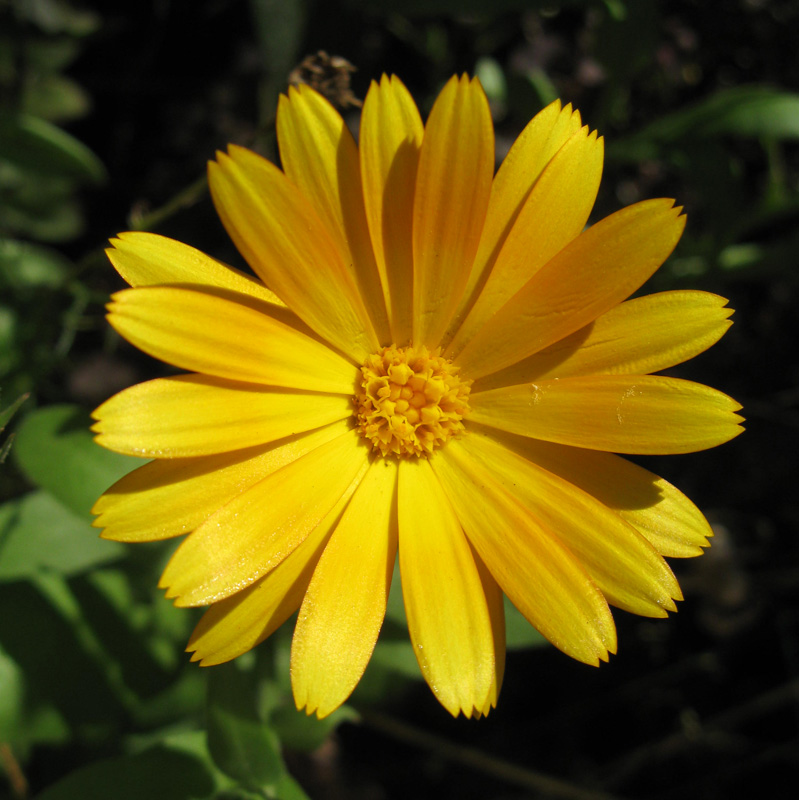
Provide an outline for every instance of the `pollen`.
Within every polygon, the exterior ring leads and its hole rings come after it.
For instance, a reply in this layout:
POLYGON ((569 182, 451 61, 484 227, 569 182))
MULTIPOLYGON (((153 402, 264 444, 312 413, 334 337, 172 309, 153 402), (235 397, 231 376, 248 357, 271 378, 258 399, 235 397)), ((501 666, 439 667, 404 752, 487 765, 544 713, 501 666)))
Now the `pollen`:
POLYGON ((463 420, 469 411, 468 401, 471 383, 458 377, 459 368, 440 355, 440 350, 429 351, 425 346, 399 348, 392 345, 369 357, 361 368, 362 379, 355 398, 358 432, 383 456, 415 456, 428 455, 464 429, 463 420))

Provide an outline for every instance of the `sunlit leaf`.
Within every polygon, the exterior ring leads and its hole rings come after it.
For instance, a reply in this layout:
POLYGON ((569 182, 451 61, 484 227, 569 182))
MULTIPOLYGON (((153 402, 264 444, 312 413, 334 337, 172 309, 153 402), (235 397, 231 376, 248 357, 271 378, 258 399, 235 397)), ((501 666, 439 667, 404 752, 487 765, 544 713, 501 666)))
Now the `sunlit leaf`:
POLYGON ((0 648, 0 742, 7 742, 16 743, 20 734, 20 726, 23 708, 24 684, 24 676, 21 670, 14 660, 0 648))
POLYGON ((89 430, 90 422, 88 414, 78 407, 70 405, 57 405, 37 410, 26 416, 18 430, 14 451, 15 458, 26 477, 35 484, 47 490, 65 505, 90 520, 90 510, 99 495, 123 475, 144 462, 139 459, 114 453, 96 445, 89 430))
POLYGON ((43 571, 50 571, 67 576, 76 574, 119 558, 126 552, 123 544, 99 539, 97 530, 91 527, 87 519, 77 515, 47 492, 31 492, 20 500, 10 501, 0 507, 0 582, 27 577, 33 577, 43 571))
POLYGON ((257 689, 251 673, 243 672, 236 661, 208 670, 208 692, 206 713, 209 750, 217 767, 246 787, 253 789, 271 785, 284 774, 285 769, 280 752, 280 743, 274 731, 257 716, 257 689))

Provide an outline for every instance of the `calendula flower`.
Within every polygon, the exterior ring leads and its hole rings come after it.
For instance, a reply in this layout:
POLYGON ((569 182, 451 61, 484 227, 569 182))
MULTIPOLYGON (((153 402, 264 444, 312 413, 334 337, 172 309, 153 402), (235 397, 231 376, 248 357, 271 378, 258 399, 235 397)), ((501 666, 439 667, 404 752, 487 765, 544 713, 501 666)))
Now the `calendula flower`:
POLYGON ((698 509, 671 484, 614 454, 684 453, 719 445, 740 433, 737 402, 701 384, 651 374, 689 359, 718 340, 730 324, 724 298, 698 291, 672 291, 627 300, 672 253, 686 220, 671 199, 645 200, 585 228, 600 182, 604 145, 572 109, 553 102, 526 126, 495 176, 492 120, 479 82, 453 77, 441 92, 425 125, 402 82, 387 77, 372 85, 363 107, 358 146, 335 109, 309 87, 294 88, 280 102, 276 127, 283 169, 235 145, 208 165, 211 193, 222 222, 257 279, 182 244, 147 232, 120 234, 108 256, 132 288, 113 295, 108 319, 119 333, 142 350, 191 373, 153 380, 118 393, 95 412, 97 441, 112 450, 154 459, 115 484, 95 505, 106 538, 143 542, 187 534, 167 565, 161 585, 179 606, 209 606, 188 646, 203 666, 227 661, 253 648, 299 609, 292 645, 291 676, 297 706, 324 717, 340 705, 357 685, 378 639, 397 554, 410 635, 423 676, 451 714, 484 715, 496 704, 504 665, 503 593, 550 642, 575 659, 595 665, 617 649, 611 605, 643 616, 664 617, 682 595, 664 557, 695 556, 707 545, 711 530, 698 509))

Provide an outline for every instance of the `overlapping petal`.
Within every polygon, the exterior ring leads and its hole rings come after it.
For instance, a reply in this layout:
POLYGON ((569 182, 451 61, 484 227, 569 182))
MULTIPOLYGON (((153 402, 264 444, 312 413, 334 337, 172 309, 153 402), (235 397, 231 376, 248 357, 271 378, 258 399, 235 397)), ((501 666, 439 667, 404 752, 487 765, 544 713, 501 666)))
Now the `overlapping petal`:
POLYGON ((269 444, 221 454, 190 458, 156 459, 129 473, 107 490, 94 506, 93 513, 98 515, 93 526, 103 528, 102 537, 122 541, 150 541, 168 538, 192 531, 233 498, 270 474, 347 431, 348 423, 342 420, 309 433, 294 435, 269 444))
POLYGON ((482 709, 475 709, 475 717, 487 715, 492 708, 496 707, 503 681, 506 658, 506 636, 504 594, 496 581, 477 553, 472 548, 472 554, 479 573, 491 623, 494 657, 494 674, 490 690, 482 709))
MULTIPOLYGON (((578 330, 625 299, 648 279, 671 253, 680 237, 685 221, 671 200, 650 200, 628 207, 595 224, 558 253, 513 295, 475 335, 457 357, 457 363, 475 378, 509 366, 578 330)), ((481 307, 479 299, 475 312, 481 307)))
POLYGON ((517 497, 540 523, 557 536, 579 560, 611 604, 642 616, 665 617, 667 611, 677 610, 672 599, 682 599, 678 584, 667 564, 651 544, 619 516, 583 490, 525 459, 488 437, 473 436, 465 439, 462 446, 469 456, 484 465, 501 486, 517 497))
POLYGON ((356 480, 322 521, 296 549, 271 571, 248 587, 226 599, 213 604, 201 618, 191 636, 186 650, 193 652, 192 661, 199 661, 201 666, 210 666, 226 662, 248 651, 267 638, 299 608, 317 563, 329 538, 356 486, 356 480))
POLYGON ((308 537, 365 469, 368 457, 366 449, 351 432, 347 432, 274 472, 228 502, 185 539, 169 561, 159 584, 179 606, 205 605, 225 598, 245 588, 279 564, 308 537))
POLYGON ((410 94, 398 78, 383 75, 379 85, 373 82, 364 102, 359 137, 362 181, 366 215, 390 324, 391 334, 390 341, 402 346, 410 342, 412 334, 413 278, 413 251, 412 238, 414 197, 418 162, 424 128, 420 115, 410 94))
POLYGON ((119 392, 92 413, 97 422, 92 426, 98 443, 112 450, 131 455, 156 458, 178 458, 215 454, 262 444, 316 428, 351 416, 351 399, 345 396, 274 389, 199 375, 187 375, 153 380, 119 392))
POLYGON ((722 444, 740 434, 742 418, 736 413, 742 406, 726 395, 703 385, 684 380, 653 376, 601 375, 550 380, 493 389, 471 395, 472 420, 506 431, 549 441, 595 450, 633 454, 668 454, 692 452, 722 444))
POLYGON ((350 267, 345 264, 325 225, 302 194, 277 167, 255 153, 240 147, 230 146, 228 154, 218 153, 218 161, 208 165, 211 194, 222 222, 243 256, 271 290, 314 330, 357 363, 376 350, 379 342, 350 267))
POLYGON ((491 615, 482 580, 470 544, 427 459, 403 460, 399 466, 398 518, 399 522, 399 557, 404 601, 411 640, 421 670, 437 699, 455 716, 461 711, 469 718, 475 709, 482 711, 496 682, 496 666, 491 615))
POLYGON ((110 242, 114 246, 106 250, 107 256, 122 277, 133 287, 170 284, 201 286, 206 289, 211 287, 247 295, 262 301, 274 307, 285 309, 285 304, 257 280, 187 245, 160 235, 146 232, 123 232, 110 242))
POLYGON ((167 287, 150 287, 127 290, 114 294, 108 307, 110 324, 129 341, 152 356, 182 368, 235 381, 252 382, 295 389, 347 394, 354 393, 355 371, 350 362, 321 343, 272 317, 267 306, 253 307, 204 291, 167 287))
POLYGON ((341 115, 319 94, 307 86, 289 87, 288 96, 281 95, 277 117, 277 133, 282 167, 287 177, 298 187, 325 225, 326 229, 337 248, 343 264, 348 268, 361 293, 377 336, 382 343, 390 340, 388 320, 379 277, 367 226, 362 189, 358 148, 341 115))
POLYGON ((688 498, 668 482, 641 467, 613 454, 574 448, 487 429, 480 429, 478 435, 487 435, 509 449, 555 474, 599 500, 602 504, 615 511, 649 541, 661 555, 675 557, 688 557, 700 555, 714 533, 704 516, 688 498))
POLYGON ((557 647, 578 660, 596 665, 616 649, 615 625, 604 596, 574 555, 480 464, 474 460, 458 441, 452 441, 431 460, 431 466, 439 479, 471 543, 503 591, 531 624, 557 647))
POLYGON ((633 299, 618 305, 599 317, 595 321, 535 354, 511 366, 476 381, 472 391, 480 391, 543 379, 605 374, 646 374, 663 370, 694 357, 715 343, 731 325, 732 309, 726 308, 727 300, 714 294, 698 291, 669 291, 633 299))
POLYGON ((321 718, 328 715, 347 699, 359 681, 371 656, 384 618, 397 550, 396 508, 397 500, 397 463, 393 460, 376 460, 367 471, 331 537, 315 569, 300 610, 292 643, 291 664, 292 687, 297 706, 321 718))
POLYGON ((554 101, 533 118, 514 142, 501 164, 493 181, 484 225, 478 249, 461 303, 445 339, 445 344, 449 342, 476 298, 519 214, 542 171, 561 148, 581 127, 580 115, 568 105, 562 109, 559 101, 554 101))
POLYGON ((453 77, 438 96, 426 124, 419 159, 413 210, 413 340, 415 344, 436 348, 461 300, 477 250, 489 200, 494 164, 494 135, 487 99, 478 81, 464 78, 453 77))
POLYGON ((530 282, 543 266, 563 250, 584 228, 595 200, 601 177, 603 158, 603 141, 584 127, 569 138, 546 166, 527 197, 511 229, 506 237, 476 301, 447 351, 447 357, 456 358, 489 319, 518 291, 530 282))

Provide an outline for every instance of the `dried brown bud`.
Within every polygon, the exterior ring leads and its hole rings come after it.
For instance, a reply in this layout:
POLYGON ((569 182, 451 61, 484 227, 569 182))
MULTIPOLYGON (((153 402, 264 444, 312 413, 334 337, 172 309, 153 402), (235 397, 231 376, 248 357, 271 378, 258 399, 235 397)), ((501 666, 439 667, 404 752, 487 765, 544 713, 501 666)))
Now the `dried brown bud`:
POLYGON ((362 102, 352 92, 350 85, 351 75, 358 68, 342 57, 329 55, 324 51, 320 51, 314 55, 307 56, 289 75, 289 81, 291 85, 305 84, 309 85, 324 96, 335 106, 341 109, 345 109, 349 107, 362 107, 362 102))

